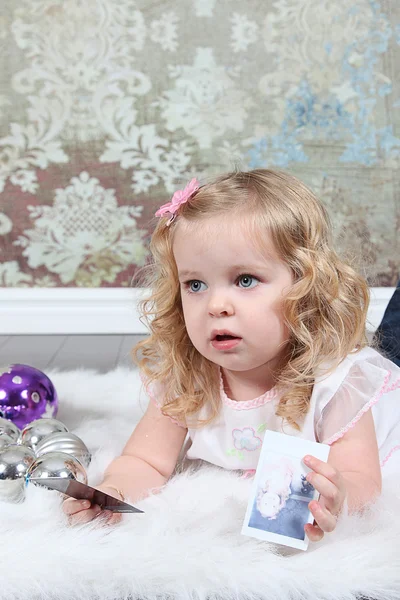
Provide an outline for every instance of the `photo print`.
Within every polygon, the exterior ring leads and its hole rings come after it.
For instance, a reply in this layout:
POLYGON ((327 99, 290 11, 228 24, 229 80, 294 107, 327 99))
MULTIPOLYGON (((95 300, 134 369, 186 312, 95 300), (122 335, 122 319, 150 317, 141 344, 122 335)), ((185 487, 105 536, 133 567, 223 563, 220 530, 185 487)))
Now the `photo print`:
POLYGON ((308 539, 304 530, 305 523, 313 523, 313 517, 308 507, 310 501, 319 497, 318 493, 306 479, 306 475, 311 470, 302 463, 303 457, 308 454, 325 461, 328 457, 330 446, 275 432, 266 431, 241 534, 299 549, 306 550, 308 546, 308 539))

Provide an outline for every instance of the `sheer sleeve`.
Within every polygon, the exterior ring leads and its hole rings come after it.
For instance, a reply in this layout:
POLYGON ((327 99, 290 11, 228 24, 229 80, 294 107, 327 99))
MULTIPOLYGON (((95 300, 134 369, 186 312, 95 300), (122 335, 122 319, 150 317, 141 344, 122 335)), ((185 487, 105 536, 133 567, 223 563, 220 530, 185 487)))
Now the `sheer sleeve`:
POLYGON ((348 431, 353 428, 363 415, 377 403, 385 393, 391 391, 392 387, 399 384, 398 368, 376 352, 367 358, 352 363, 336 390, 334 385, 331 386, 331 395, 326 393, 322 395, 316 408, 314 426, 317 439, 322 442, 330 445, 342 437, 348 431))

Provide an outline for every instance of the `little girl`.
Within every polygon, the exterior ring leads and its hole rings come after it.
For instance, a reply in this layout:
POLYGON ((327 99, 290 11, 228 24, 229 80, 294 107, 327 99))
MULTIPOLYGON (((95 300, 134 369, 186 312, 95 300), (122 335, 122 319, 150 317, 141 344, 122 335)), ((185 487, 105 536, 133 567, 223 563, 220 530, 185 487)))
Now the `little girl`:
MULTIPOLYGON (((153 260, 143 286, 151 288, 151 296, 140 304, 151 334, 134 348, 134 356, 151 402, 120 456, 108 466, 100 489, 132 502, 163 486, 172 474, 186 439, 188 443, 187 459, 211 463, 223 468, 245 472, 256 469, 264 433, 267 429, 331 445, 328 463, 306 455, 303 462, 311 469, 306 479, 320 492, 320 499, 309 504, 315 523, 306 525, 307 537, 316 541, 333 528, 345 502, 350 510, 357 510, 381 493, 381 467, 394 453, 395 468, 400 471, 400 463, 394 450, 400 449, 400 369, 366 344, 365 325, 369 296, 366 282, 333 251, 327 212, 302 182, 286 174, 263 169, 226 174, 201 187, 195 178, 155 213, 160 218, 150 242, 153 260)), ((100 508, 70 498, 63 505, 72 523, 89 521, 100 513, 100 508)), ((120 517, 105 513, 112 523, 120 517)))
POLYGON ((285 457, 281 457, 279 462, 272 462, 268 463, 263 466, 264 475, 261 477, 262 483, 258 491, 256 501, 257 508, 262 516, 270 520, 276 519, 278 514, 285 506, 291 492, 291 488, 294 472, 294 467, 291 461, 285 457))

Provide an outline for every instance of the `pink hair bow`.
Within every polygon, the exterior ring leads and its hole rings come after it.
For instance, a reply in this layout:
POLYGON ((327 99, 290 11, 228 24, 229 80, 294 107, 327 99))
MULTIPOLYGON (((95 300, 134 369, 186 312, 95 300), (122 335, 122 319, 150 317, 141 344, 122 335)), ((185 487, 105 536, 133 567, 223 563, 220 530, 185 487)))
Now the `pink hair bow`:
POLYGON ((155 216, 161 217, 167 214, 171 214, 171 219, 167 222, 167 226, 169 226, 175 218, 177 209, 183 204, 187 202, 192 195, 199 189, 200 185, 196 178, 193 178, 186 186, 183 190, 178 190, 174 193, 170 202, 163 205, 159 208, 155 214, 155 216))

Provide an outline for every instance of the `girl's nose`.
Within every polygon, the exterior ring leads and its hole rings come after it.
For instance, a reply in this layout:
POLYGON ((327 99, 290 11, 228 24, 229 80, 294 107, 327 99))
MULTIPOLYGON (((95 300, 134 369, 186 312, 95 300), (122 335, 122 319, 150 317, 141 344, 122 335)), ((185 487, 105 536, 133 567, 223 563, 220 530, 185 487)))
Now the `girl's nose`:
POLYGON ((229 316, 234 314, 234 308, 232 302, 227 297, 223 297, 220 295, 217 297, 215 296, 210 300, 208 310, 210 315, 216 317, 225 316, 229 316))

